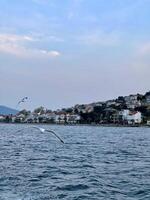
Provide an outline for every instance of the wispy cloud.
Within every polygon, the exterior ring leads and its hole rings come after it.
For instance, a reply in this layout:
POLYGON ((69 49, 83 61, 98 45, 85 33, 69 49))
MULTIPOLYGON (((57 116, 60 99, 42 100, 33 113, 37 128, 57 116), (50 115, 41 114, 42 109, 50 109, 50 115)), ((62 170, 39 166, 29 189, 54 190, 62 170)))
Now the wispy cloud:
POLYGON ((32 42, 36 40, 30 36, 26 35, 20 36, 22 35, 4 34, 0 34, 0 52, 3 53, 9 54, 21 57, 32 57, 36 56, 47 57, 56 57, 61 55, 59 51, 51 50, 50 51, 43 49, 39 49, 32 47, 32 48, 27 46, 27 44, 32 42))
POLYGON ((111 46, 118 45, 120 43, 120 39, 119 34, 115 33, 105 33, 101 31, 98 31, 90 33, 84 35, 84 34, 77 37, 76 40, 81 44, 88 45, 92 45, 107 46, 111 46))
POLYGON ((64 39, 58 36, 52 35, 42 34, 32 33, 33 36, 31 37, 36 38, 37 41, 46 41, 59 43, 60 42, 61 43, 65 41, 64 39))
MULTIPOLYGON (((44 50, 40 50, 38 51, 44 55, 51 56, 52 57, 56 57, 61 55, 60 52, 56 51, 48 51, 44 50)), ((37 51, 37 53, 38 53, 38 52, 37 51)))
POLYGON ((35 40, 31 37, 26 35, 21 36, 21 35, 7 34, 0 34, 0 43, 5 43, 18 42, 23 41, 21 42, 26 41, 32 41, 35 40))

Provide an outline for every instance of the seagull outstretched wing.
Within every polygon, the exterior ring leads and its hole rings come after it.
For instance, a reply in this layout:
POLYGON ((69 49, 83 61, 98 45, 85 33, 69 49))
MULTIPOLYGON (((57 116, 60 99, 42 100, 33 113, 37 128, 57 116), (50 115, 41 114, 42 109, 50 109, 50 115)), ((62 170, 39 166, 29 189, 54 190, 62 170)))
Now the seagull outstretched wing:
POLYGON ((60 142, 64 144, 64 142, 54 131, 50 130, 45 130, 46 132, 50 132, 51 133, 60 140, 60 142))
POLYGON ((41 132, 42 133, 47 132, 51 133, 58 139, 59 139, 60 142, 64 144, 64 142, 54 131, 45 129, 40 127, 34 126, 30 127, 26 127, 17 131, 18 132, 20 132, 24 130, 25 129, 30 129, 28 128, 33 129, 35 129, 41 132))

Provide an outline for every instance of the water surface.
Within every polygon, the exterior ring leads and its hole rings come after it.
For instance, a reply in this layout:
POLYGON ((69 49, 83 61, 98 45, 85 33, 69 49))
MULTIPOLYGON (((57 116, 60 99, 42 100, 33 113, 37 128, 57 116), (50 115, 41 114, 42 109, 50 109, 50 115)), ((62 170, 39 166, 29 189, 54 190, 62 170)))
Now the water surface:
POLYGON ((99 200, 103 199, 110 200, 150 200, 150 128, 128 128, 77 126, 56 126, 44 125, 43 127, 52 129, 58 133, 64 140, 66 144, 61 144, 53 136, 48 133, 43 134, 35 130, 27 129, 20 132, 15 132, 29 125, 12 125, 0 124, 0 200, 51 200, 55 199, 74 200, 99 200))

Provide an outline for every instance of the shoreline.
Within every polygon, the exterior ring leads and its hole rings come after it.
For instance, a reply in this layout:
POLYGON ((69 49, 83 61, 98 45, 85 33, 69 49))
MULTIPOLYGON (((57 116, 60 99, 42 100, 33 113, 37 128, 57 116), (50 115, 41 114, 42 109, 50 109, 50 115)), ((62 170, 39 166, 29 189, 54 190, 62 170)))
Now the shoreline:
POLYGON ((118 127, 123 128, 123 127, 132 128, 150 128, 150 125, 143 124, 137 125, 127 125, 123 124, 125 125, 119 124, 61 124, 45 123, 16 123, 8 122, 10 123, 4 122, 0 122, 0 126, 2 124, 7 124, 7 125, 9 124, 14 125, 12 124, 17 125, 38 125, 36 126, 40 125, 44 126, 43 125, 47 126, 45 125, 58 126, 83 126, 98 127, 111 127, 109 128, 113 127, 111 128, 115 127, 118 128, 116 127, 120 128, 118 127))

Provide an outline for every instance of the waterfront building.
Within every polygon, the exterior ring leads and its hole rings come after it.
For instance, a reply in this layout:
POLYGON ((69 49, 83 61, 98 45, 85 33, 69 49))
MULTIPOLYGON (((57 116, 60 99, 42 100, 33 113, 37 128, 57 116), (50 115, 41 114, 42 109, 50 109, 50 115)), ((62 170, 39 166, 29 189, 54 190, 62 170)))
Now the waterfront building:
POLYGON ((124 110, 120 112, 120 115, 122 115, 122 121, 127 123, 130 124, 138 124, 142 123, 142 116, 141 112, 136 111, 124 110))

